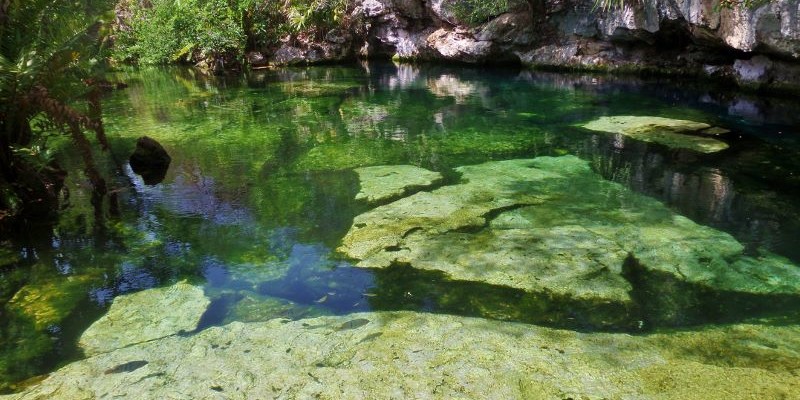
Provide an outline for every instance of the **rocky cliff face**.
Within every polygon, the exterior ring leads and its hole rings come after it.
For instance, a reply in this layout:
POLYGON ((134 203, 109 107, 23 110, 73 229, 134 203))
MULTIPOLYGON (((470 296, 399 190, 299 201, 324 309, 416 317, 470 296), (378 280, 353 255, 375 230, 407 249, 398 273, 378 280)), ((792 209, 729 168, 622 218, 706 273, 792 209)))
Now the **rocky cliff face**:
POLYGON ((633 1, 619 9, 603 10, 593 8, 592 0, 552 0, 520 2, 497 15, 487 15, 483 24, 471 24, 460 20, 453 11, 457 0, 359 0, 353 15, 359 34, 355 48, 361 56, 474 63, 520 62, 528 66, 609 70, 653 71, 734 78, 740 85, 761 88, 800 87, 800 3, 796 0, 776 0, 757 8, 717 9, 717 0, 661 0, 633 1))

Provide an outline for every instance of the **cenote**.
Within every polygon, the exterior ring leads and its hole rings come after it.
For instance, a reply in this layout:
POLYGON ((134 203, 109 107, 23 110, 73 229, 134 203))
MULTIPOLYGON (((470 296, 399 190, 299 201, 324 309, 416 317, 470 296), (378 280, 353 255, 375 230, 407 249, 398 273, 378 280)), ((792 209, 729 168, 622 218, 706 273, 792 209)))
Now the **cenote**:
MULTIPOLYGON (((55 228, 20 233, 0 249, 0 389, 7 393, 21 390, 62 367, 99 353, 98 359, 165 340, 183 344, 208 332, 249 332, 249 325, 271 330, 271 340, 281 344, 298 330, 329 329, 328 340, 355 351, 366 345, 406 348, 409 335, 449 337, 457 320, 466 341, 475 332, 526 337, 529 328, 557 343, 531 345, 558 358, 578 347, 587 352, 633 352, 640 340, 657 349, 676 374, 702 374, 684 365, 764 369, 773 374, 800 370, 800 105, 793 99, 762 97, 678 80, 547 73, 516 69, 364 62, 353 65, 274 69, 213 78, 180 68, 129 69, 112 73, 107 79, 129 85, 103 98, 105 125, 112 153, 104 162, 120 165, 115 187, 121 213, 99 225, 93 215, 79 160, 67 158, 69 199, 55 228), (193 328, 128 343, 123 349, 87 350, 79 345, 79 337, 119 299, 161 288, 172 294, 187 284, 201 289, 206 302, 193 328), (163 180, 147 185, 127 162, 142 135, 158 140, 172 158, 163 180), (709 125, 686 132, 659 125, 669 119, 695 121, 709 125), (380 316, 395 316, 403 335, 379 326, 380 316)), ((140 374, 161 380, 157 359, 126 358, 100 367, 99 378, 140 374)), ((312 369, 332 370, 358 361, 321 361, 302 353, 312 369)), ((299 378, 319 383, 325 373, 296 367, 299 378)), ((237 334, 231 334, 214 352, 235 351, 237 334)), ((213 382, 208 396, 228 390, 225 382, 213 382)), ((314 349, 280 348, 282 358, 314 349)), ((184 314, 178 301, 162 317, 184 314)), ((449 349, 469 359, 468 349, 449 349)))

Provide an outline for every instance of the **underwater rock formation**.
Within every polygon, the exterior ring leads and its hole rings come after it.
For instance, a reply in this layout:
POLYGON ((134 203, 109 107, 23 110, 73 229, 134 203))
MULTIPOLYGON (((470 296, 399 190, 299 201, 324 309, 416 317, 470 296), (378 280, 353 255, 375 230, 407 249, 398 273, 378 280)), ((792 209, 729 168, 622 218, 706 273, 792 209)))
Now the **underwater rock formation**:
POLYGON ((43 331, 50 326, 59 324, 77 307, 80 300, 86 296, 86 292, 91 285, 99 281, 99 273, 70 276, 61 279, 53 279, 26 285, 19 289, 8 303, 8 311, 31 321, 37 331, 43 331))
POLYGON ((356 217, 339 250, 356 261, 358 267, 383 268, 395 265, 406 265, 418 269, 442 271, 455 280, 482 282, 520 289, 532 293, 546 293, 598 304, 616 303, 622 311, 647 306, 652 301, 646 293, 660 293, 659 314, 646 317, 660 324, 682 324, 690 322, 683 311, 721 300, 721 296, 763 296, 767 298, 800 299, 800 268, 773 254, 765 253, 757 258, 744 254, 744 247, 728 234, 696 223, 671 211, 658 201, 635 193, 616 183, 606 181, 590 170, 588 163, 572 156, 492 162, 457 168, 462 175, 463 183, 416 194, 374 209, 356 217))
POLYGON ((365 200, 369 203, 375 203, 399 197, 412 191, 429 187, 441 181, 442 177, 440 173, 409 165, 394 165, 390 166, 377 166, 354 169, 359 177, 361 188, 360 192, 355 196, 357 200, 365 200))
POLYGON ((772 327, 742 324, 643 336, 602 333, 585 333, 448 315, 406 312, 379 312, 291 321, 279 319, 261 323, 237 323, 211 328, 190 336, 171 336, 126 347, 70 364, 9 399, 82 399, 131 396, 142 399, 231 397, 236 398, 548 398, 727 399, 764 398, 790 398, 800 383, 800 332, 797 326, 772 327))
POLYGON ((116 297, 107 313, 85 331, 79 340, 79 344, 87 355, 103 353, 128 346, 194 330, 210 302, 201 288, 180 281, 173 286, 148 290, 116 297))
POLYGON ((707 135, 718 136, 728 132, 722 128, 716 127, 700 122, 648 116, 605 116, 587 123, 581 126, 587 130, 621 134, 637 140, 657 143, 668 147, 687 149, 702 153, 715 153, 726 149, 730 147, 724 142, 707 135))

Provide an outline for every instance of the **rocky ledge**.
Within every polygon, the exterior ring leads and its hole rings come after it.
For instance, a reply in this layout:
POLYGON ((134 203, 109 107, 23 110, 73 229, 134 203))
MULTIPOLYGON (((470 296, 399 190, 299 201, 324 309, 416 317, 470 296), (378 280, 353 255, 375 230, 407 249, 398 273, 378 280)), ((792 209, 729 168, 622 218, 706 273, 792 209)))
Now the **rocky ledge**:
POLYGON ((464 63, 519 63, 531 67, 677 74, 724 78, 749 88, 797 90, 800 86, 800 11, 795 0, 771 0, 755 8, 737 4, 730 8, 720 8, 717 1, 675 0, 657 0, 625 3, 622 7, 606 9, 594 6, 593 0, 509 1, 482 13, 473 13, 466 17, 456 10, 465 9, 461 0, 355 0, 348 19, 351 23, 345 30, 332 30, 321 43, 310 43, 299 48, 286 46, 269 57, 250 57, 279 64, 300 64, 339 61, 354 57, 393 58, 416 61, 438 61, 464 63))
POLYGON ((680 325, 692 322, 693 315, 722 315, 725 307, 732 307, 731 312, 741 314, 740 304, 755 308, 786 302, 793 304, 800 302, 800 268, 783 258, 766 252, 756 255, 745 253, 745 247, 728 234, 696 223, 671 211, 657 200, 637 194, 619 184, 607 181, 592 171, 587 162, 573 156, 562 156, 492 162, 456 168, 462 175, 461 183, 419 193, 373 209, 356 217, 339 250, 365 268, 406 267, 444 272, 451 280, 477 282, 522 290, 533 295, 553 296, 596 309, 613 308, 613 313, 594 313, 600 321, 590 321, 595 326, 613 325, 630 318, 641 318, 642 323, 658 325, 680 325))
POLYGON ((113 350, 67 365, 21 393, 4 398, 18 399, 173 398, 321 398, 326 399, 355 398, 565 398, 710 399, 791 398, 800 384, 800 332, 796 326, 774 327, 744 324, 691 331, 637 336, 603 333, 584 333, 447 315, 406 312, 375 312, 293 321, 279 319, 258 323, 233 323, 187 336, 170 336, 113 350))

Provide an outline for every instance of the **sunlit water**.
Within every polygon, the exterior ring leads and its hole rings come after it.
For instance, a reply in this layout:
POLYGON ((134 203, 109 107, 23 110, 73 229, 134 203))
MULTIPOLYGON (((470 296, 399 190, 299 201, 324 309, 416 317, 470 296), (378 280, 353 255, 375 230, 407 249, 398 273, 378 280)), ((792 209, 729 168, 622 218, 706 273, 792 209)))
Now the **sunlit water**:
MULTIPOLYGON (((204 287, 212 302, 198 329, 235 321, 261 321, 279 317, 292 319, 373 310, 411 310, 491 318, 585 331, 649 332, 674 326, 644 325, 629 321, 597 327, 587 315, 598 311, 579 302, 533 295, 538 314, 518 306, 524 293, 516 289, 449 279, 443 274, 400 267, 377 271, 355 268, 335 250, 356 216, 371 207, 353 199, 360 188, 354 167, 377 165, 410 164, 444 173, 446 184, 459 181, 454 167, 496 160, 572 154, 586 160, 605 178, 662 201, 675 212, 733 235, 751 254, 766 249, 800 264, 800 106, 789 100, 746 96, 678 81, 655 81, 508 70, 366 64, 256 72, 244 77, 206 78, 183 69, 159 69, 114 73, 111 78, 129 83, 129 88, 110 94, 104 101, 106 127, 121 175, 117 179, 122 216, 108 219, 103 230, 95 224, 76 160, 61 161, 76 168, 69 179, 69 205, 54 232, 23 234, 3 245, 0 277, 0 389, 80 357, 76 337, 108 308, 115 296, 185 280, 204 287), (578 125, 603 115, 649 115, 702 121, 733 131, 722 138, 731 148, 716 154, 704 155, 582 129, 578 125), (138 137, 146 135, 161 141, 173 159, 163 183, 147 186, 125 163, 138 137)), ((798 300, 767 304, 757 298, 724 298, 716 312, 673 319, 680 328, 715 322, 797 323, 798 300)))

